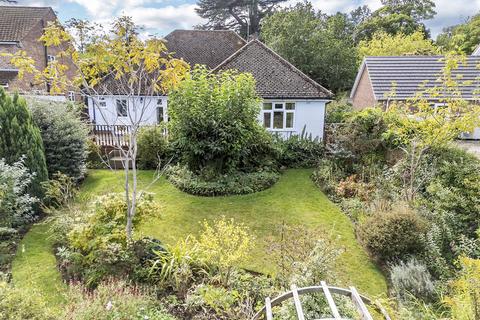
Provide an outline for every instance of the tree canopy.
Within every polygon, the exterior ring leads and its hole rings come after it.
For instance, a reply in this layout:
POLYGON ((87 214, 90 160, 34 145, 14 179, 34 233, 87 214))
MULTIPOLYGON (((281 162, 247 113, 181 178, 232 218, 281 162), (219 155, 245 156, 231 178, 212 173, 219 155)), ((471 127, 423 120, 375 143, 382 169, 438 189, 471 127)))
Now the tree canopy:
POLYGON ((305 73, 321 84, 334 91, 346 90, 351 86, 357 70, 357 53, 352 36, 354 25, 348 15, 339 13, 329 16, 315 11, 311 3, 299 3, 295 6, 283 9, 264 19, 262 26, 262 38, 270 47, 305 73))
POLYGON ((364 40, 360 41, 358 48, 360 57, 371 56, 390 56, 413 55, 433 55, 438 53, 438 49, 431 39, 425 39, 424 35, 421 31, 417 31, 409 35, 400 34, 392 35, 383 32, 375 33, 370 41, 364 40))
POLYGON ((199 28, 208 29, 234 29, 246 38, 249 35, 258 35, 260 31, 260 23, 262 19, 272 13, 278 4, 287 0, 203 0, 199 0, 197 10, 198 15, 208 20, 205 24, 199 26, 199 28))
POLYGON ((423 21, 431 19, 435 16, 435 3, 431 0, 382 0, 383 6, 364 19, 357 27, 355 37, 357 41, 371 39, 375 33, 382 32, 392 35, 400 33, 408 35, 421 29, 427 38, 429 33, 423 21))
POLYGON ((437 39, 437 43, 443 50, 448 51, 454 51, 458 53, 468 54, 467 55, 471 54, 480 43, 480 13, 468 19, 464 24, 449 27, 444 29, 442 33, 438 35, 437 39))

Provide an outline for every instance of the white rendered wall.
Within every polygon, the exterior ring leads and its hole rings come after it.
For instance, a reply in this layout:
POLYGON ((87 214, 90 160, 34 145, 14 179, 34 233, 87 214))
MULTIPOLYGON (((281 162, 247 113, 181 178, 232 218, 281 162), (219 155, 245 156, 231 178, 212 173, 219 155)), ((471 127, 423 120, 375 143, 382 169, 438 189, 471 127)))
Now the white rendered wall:
MULTIPOLYGON (((123 98, 120 96, 105 96, 106 107, 102 108, 98 106, 98 98, 94 104, 91 97, 88 101, 89 115, 92 122, 99 125, 127 125, 132 123, 132 120, 136 121, 141 120, 141 125, 152 125, 157 124, 157 103, 158 99, 162 99, 162 105, 164 109, 164 117, 166 116, 167 100, 167 96, 155 97, 143 97, 143 102, 138 101, 141 98, 136 98, 134 103, 130 99, 129 108, 129 117, 118 117, 116 107, 116 100, 123 98), (142 108, 144 112, 141 115, 142 108)), ((273 129, 268 131, 276 133, 284 137, 292 135, 300 135, 304 129, 307 136, 323 139, 325 119, 325 112, 327 100, 268 100, 268 102, 282 101, 295 102, 294 126, 290 129, 273 129)), ((258 118, 261 123, 264 120, 262 111, 258 118)))

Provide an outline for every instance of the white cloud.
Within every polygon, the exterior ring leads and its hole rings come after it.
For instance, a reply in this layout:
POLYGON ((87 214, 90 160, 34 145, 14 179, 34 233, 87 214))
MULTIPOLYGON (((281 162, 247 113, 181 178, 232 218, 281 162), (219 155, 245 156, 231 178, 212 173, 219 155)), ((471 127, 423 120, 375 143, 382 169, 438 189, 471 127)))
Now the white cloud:
MULTIPOLYGON (((435 0, 437 15, 431 20, 425 21, 426 25, 430 28, 433 38, 444 29, 443 28, 463 22, 469 17, 480 12, 480 0, 435 0)), ((359 1, 343 0, 311 0, 315 8, 325 13, 332 14, 338 12, 349 12, 361 5, 368 5, 373 10, 377 9, 381 7, 381 0, 363 0, 359 1)), ((297 3, 299 0, 289 0, 285 5, 291 5, 297 3)))
POLYGON ((160 8, 148 8, 138 7, 132 8, 124 13, 132 16, 135 22, 144 26, 149 29, 170 30, 177 28, 181 28, 186 29, 191 28, 204 20, 198 16, 195 11, 196 5, 192 4, 183 4, 185 5, 173 6, 172 5, 160 8))
MULTIPOLYGON (((188 0, 189 3, 178 4, 177 0, 68 0, 64 1, 56 0, 25 0, 20 3, 24 5, 51 6, 57 10, 66 3, 76 3, 84 8, 92 21, 107 23, 114 17, 123 14, 131 15, 137 23, 144 25, 149 29, 156 29, 160 32, 164 33, 176 28, 190 28, 202 21, 195 13, 195 0, 188 0)), ((426 22, 434 37, 445 27, 463 22, 469 17, 480 11, 480 0, 435 0, 437 14, 435 18, 426 22)), ((381 0, 310 0, 316 8, 325 13, 348 12, 361 5, 367 4, 373 11, 381 6, 381 0)), ((292 5, 303 0, 289 0, 281 6, 292 5)))

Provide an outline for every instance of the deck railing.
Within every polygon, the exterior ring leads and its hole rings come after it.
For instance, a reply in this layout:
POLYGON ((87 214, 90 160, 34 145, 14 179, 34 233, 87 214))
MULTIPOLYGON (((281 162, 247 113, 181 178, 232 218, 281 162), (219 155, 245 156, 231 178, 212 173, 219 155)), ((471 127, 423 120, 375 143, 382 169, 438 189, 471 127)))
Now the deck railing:
POLYGON ((129 134, 132 126, 124 125, 90 125, 90 132, 94 142, 99 146, 106 147, 128 147, 129 143, 129 134))

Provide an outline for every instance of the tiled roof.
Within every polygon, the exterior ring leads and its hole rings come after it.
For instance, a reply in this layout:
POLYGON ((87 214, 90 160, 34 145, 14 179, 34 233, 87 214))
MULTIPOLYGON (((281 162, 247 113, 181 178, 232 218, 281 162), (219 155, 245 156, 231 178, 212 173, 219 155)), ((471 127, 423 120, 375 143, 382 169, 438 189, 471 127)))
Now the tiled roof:
POLYGON ((234 69, 243 72, 247 72, 252 74, 256 80, 258 94, 263 98, 278 99, 293 98, 316 99, 329 99, 333 94, 328 90, 317 83, 287 61, 281 57, 261 42, 257 40, 252 40, 218 66, 214 71, 221 70, 234 69))
POLYGON ((34 7, 12 6, 4 6, 0 5, 0 41, 21 41, 36 24, 52 10, 50 7, 34 7))
POLYGON ((183 59, 192 66, 196 64, 201 64, 206 65, 209 69, 213 69, 239 49, 244 46, 246 42, 236 32, 229 30, 208 31, 198 30, 175 30, 165 37, 169 52, 173 52, 175 57, 183 59))
MULTIPOLYGON (((414 97, 417 92, 437 86, 439 77, 445 64, 443 56, 399 56, 386 57, 366 57, 360 71, 366 69, 368 71, 374 94, 377 100, 386 100, 388 96, 395 92, 391 99, 404 100, 410 97, 414 97)), ((456 82, 472 81, 470 83, 460 85, 463 99, 478 99, 478 93, 476 93, 480 87, 479 76, 480 78, 480 56, 468 56, 465 64, 461 63, 458 68, 452 71, 453 77, 461 76, 456 82)), ((356 81, 351 96, 353 97, 358 81, 356 81)), ((360 77, 362 72, 358 72, 357 79, 360 77)))

